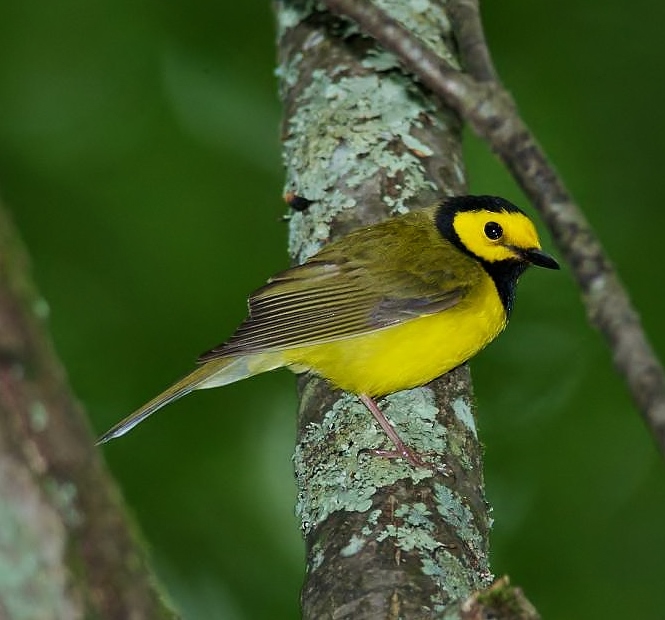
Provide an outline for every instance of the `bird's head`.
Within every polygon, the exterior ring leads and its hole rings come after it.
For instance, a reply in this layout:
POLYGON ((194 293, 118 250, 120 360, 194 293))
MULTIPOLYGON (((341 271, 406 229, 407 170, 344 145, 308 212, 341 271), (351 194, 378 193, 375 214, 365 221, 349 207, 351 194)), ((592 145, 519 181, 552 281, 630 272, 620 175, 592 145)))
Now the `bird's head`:
POLYGON ((559 269, 559 265, 553 257, 542 251, 540 243, 535 227, 529 218, 517 207, 504 199, 492 196, 458 196, 445 201, 436 215, 437 226, 443 236, 466 252, 486 263, 493 264, 504 262, 530 264, 551 269, 559 269))

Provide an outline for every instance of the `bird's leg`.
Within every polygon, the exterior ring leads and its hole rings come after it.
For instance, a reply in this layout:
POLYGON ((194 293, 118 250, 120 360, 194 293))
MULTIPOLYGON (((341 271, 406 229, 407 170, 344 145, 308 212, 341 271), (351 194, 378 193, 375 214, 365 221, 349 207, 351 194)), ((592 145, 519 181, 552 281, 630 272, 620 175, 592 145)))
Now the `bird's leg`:
POLYGON ((372 398, 364 394, 360 394, 359 398, 367 408, 395 446, 396 450, 384 450, 378 449, 370 451, 375 455, 387 458, 403 458, 416 467, 422 467, 428 468, 432 467, 423 461, 420 455, 406 445, 401 439, 393 427, 389 422, 376 403, 372 398))

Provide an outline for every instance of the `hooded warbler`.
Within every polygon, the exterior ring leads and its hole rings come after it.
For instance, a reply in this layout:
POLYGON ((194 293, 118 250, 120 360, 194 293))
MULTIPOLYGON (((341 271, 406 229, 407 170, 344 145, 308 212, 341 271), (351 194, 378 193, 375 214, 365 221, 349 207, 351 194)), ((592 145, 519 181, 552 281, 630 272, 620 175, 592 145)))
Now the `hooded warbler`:
POLYGON ((277 274, 250 296, 248 317, 227 341, 203 354, 196 369, 102 435, 99 444, 122 435, 163 406, 197 389, 220 386, 285 365, 295 372, 312 371, 336 386, 358 395, 393 442, 397 450, 379 452, 386 456, 402 456, 415 465, 423 465, 418 455, 401 440, 372 398, 428 383, 471 358, 503 330, 512 311, 518 278, 530 264, 557 270, 560 265, 541 249, 535 226, 521 210, 504 199, 491 196, 460 196, 356 230, 328 245, 304 263, 277 274))

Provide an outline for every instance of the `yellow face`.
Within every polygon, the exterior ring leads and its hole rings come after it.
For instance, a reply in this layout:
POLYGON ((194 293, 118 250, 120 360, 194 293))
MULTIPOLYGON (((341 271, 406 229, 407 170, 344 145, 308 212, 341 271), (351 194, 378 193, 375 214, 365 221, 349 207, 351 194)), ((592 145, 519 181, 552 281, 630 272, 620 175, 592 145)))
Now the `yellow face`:
POLYGON ((495 212, 482 209, 478 211, 461 211, 456 214, 453 221, 453 227, 460 240, 469 251, 485 261, 492 262, 507 260, 525 260, 522 251, 527 250, 540 250, 541 246, 533 223, 521 211, 509 212, 505 211, 495 212))

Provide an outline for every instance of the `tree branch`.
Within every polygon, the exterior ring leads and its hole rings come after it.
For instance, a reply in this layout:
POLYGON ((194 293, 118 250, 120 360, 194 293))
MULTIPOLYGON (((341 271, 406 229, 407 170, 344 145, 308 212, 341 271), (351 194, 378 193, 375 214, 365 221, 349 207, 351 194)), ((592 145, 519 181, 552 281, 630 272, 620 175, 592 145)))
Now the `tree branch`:
MULTIPOLYGON (((295 464, 299 492, 298 509, 307 546, 307 571, 302 596, 303 618, 430 617, 492 583, 487 559, 489 519, 482 474, 482 451, 476 434, 469 369, 466 364, 428 386, 391 395, 379 403, 407 443, 423 454, 444 455, 451 476, 364 454, 366 448, 388 447, 383 434, 357 398, 332 390, 326 382, 311 376, 300 377, 301 404, 295 464)), ((327 241, 361 224, 375 222, 392 212, 427 205, 441 195, 465 192, 459 119, 402 72, 395 60, 343 21, 312 9, 312 3, 282 2, 276 4, 279 27, 281 94, 285 109, 283 136, 287 173, 286 196, 305 210, 292 213, 290 249, 295 260, 302 261, 327 241)), ((407 4, 401 14, 420 35, 438 46, 438 53, 457 63, 444 28, 450 22, 442 9, 419 15, 407 4)))
POLYGON ((113 619, 175 617, 165 604, 147 567, 146 557, 122 507, 122 498, 101 460, 81 409, 68 388, 64 371, 57 360, 44 328, 45 303, 39 296, 29 278, 27 257, 10 220, 0 205, 0 528, 0 573, 11 578, 0 579, 0 618, 76 618, 91 617, 113 619))
MULTIPOLYGON (((615 366, 624 379, 633 397, 661 450, 665 455, 665 377, 661 363, 657 358, 641 326, 639 317, 607 256, 587 220, 572 198, 528 128, 518 115, 510 95, 495 81, 479 81, 457 70, 451 63, 421 41, 397 21, 366 0, 323 0, 329 9, 356 22, 364 32, 372 36, 386 49, 397 55, 404 67, 457 111, 503 160, 517 182, 539 211, 550 230, 555 242, 568 263, 580 289, 590 322, 602 333, 611 349, 615 366)), ((488 52, 477 52, 485 37, 478 37, 479 21, 475 26, 458 29, 458 37, 473 36, 472 40, 461 45, 474 60, 471 64, 472 70, 485 78, 492 73, 488 52)))

